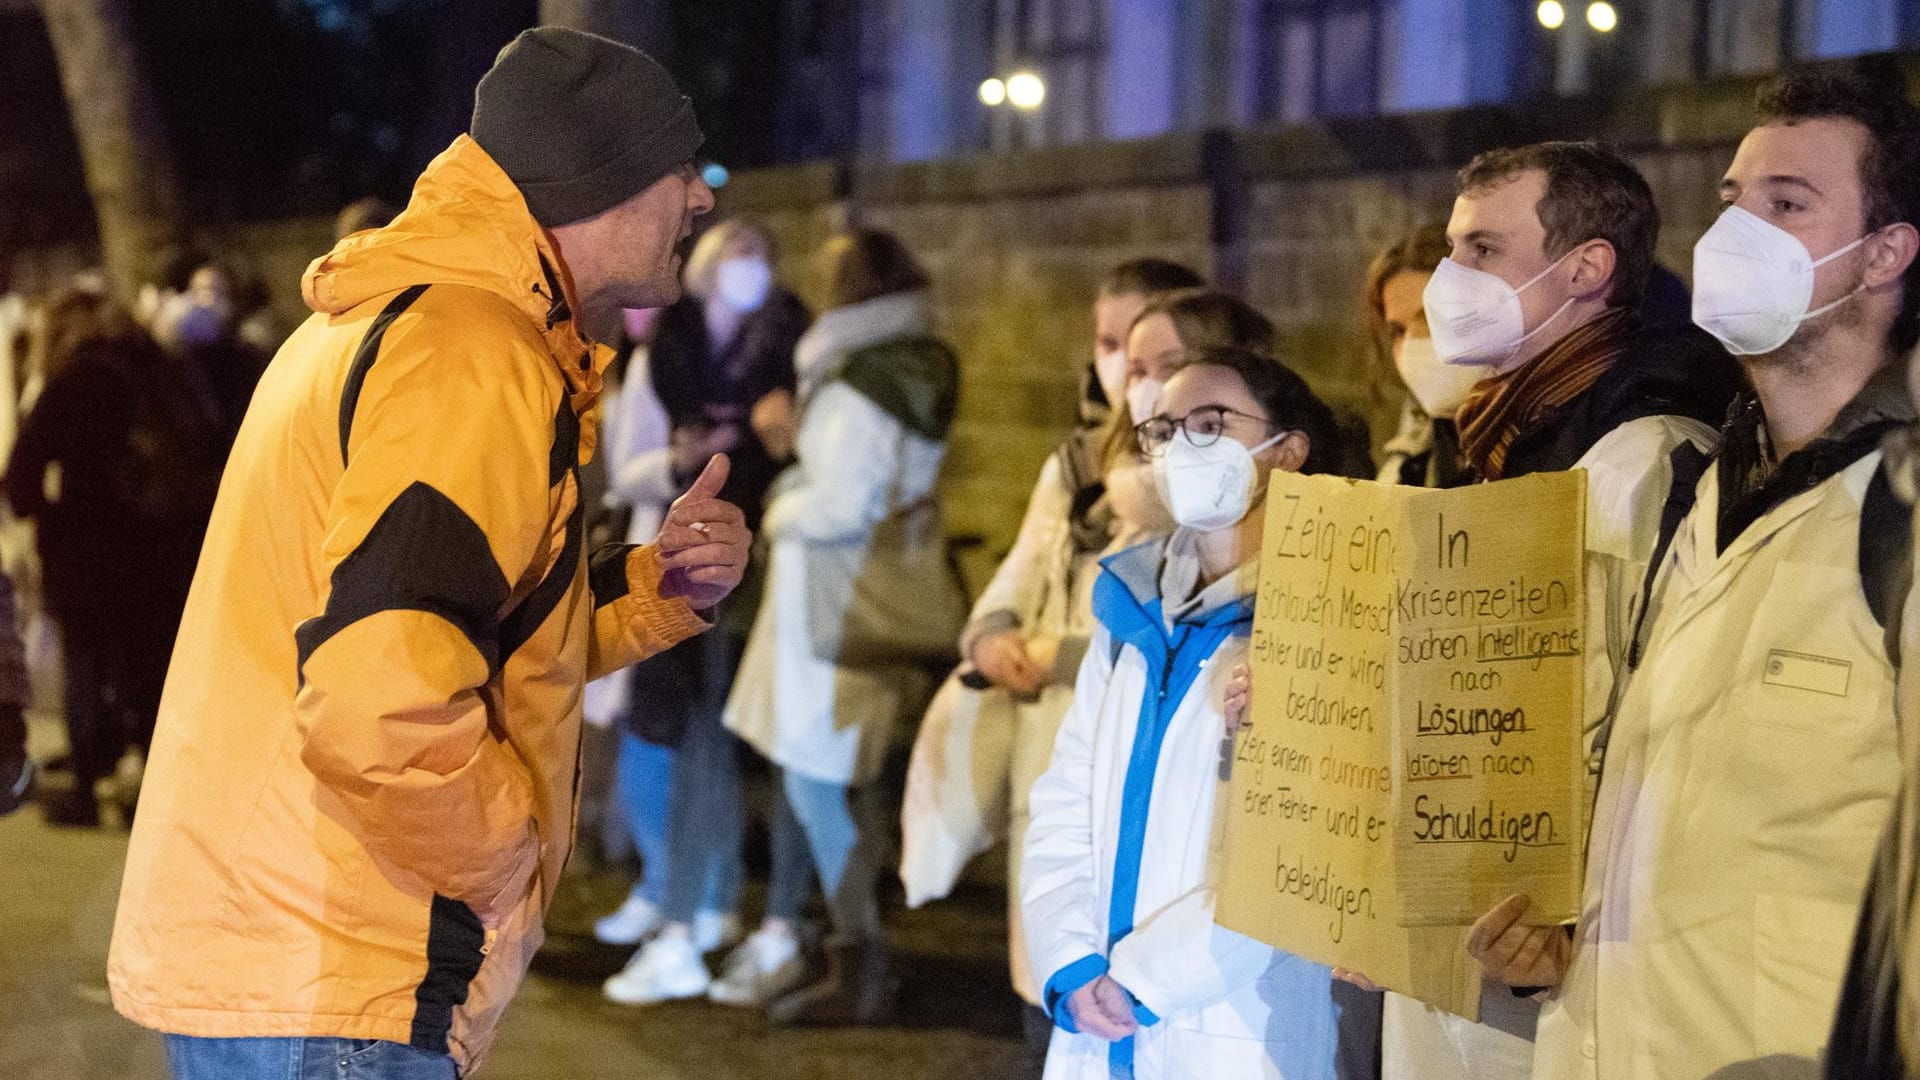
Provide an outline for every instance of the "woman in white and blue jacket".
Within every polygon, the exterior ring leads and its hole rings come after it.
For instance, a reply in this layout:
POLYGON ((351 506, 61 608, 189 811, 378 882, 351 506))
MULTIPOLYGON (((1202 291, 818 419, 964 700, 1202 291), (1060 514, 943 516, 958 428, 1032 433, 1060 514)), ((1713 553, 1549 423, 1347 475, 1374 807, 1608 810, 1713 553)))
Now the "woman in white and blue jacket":
POLYGON ((1377 1068, 1378 999, 1331 980, 1329 969, 1217 926, 1213 919, 1223 800, 1222 693, 1234 664, 1245 656, 1251 627, 1267 476, 1273 469, 1314 472, 1341 459, 1332 416, 1301 379, 1274 359, 1241 350, 1209 350, 1194 356, 1167 384, 1138 433, 1180 529, 1171 537, 1112 555, 1095 587, 1096 631, 1048 769, 1031 791, 1022 896, 1028 946, 1054 1030, 1045 1080, 1200 1078, 1331 1080, 1377 1068))

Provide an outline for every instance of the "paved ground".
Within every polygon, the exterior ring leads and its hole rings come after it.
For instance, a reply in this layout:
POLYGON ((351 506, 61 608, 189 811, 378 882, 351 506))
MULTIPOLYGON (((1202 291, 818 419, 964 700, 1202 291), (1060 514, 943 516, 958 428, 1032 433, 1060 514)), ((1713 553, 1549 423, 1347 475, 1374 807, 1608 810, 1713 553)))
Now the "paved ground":
MULTIPOLYGON (((755 1015, 697 1003, 633 1011, 603 1003, 597 985, 623 958, 565 931, 594 907, 619 895, 619 880, 586 876, 571 883, 556 916, 556 934, 508 1017, 494 1059, 481 1075, 491 1080, 780 1078, 784 1080, 975 1080, 1021 1076, 1017 1002, 1005 988, 1004 924, 997 892, 979 888, 931 910, 897 913, 891 920, 904 978, 899 1026, 885 1030, 830 1032, 768 1031, 755 1015)), ((104 966, 124 839, 112 833, 47 829, 30 810, 0 821, 0 1066, 3 1080, 140 1080, 165 1076, 159 1038, 118 1019, 107 1003, 104 966)))

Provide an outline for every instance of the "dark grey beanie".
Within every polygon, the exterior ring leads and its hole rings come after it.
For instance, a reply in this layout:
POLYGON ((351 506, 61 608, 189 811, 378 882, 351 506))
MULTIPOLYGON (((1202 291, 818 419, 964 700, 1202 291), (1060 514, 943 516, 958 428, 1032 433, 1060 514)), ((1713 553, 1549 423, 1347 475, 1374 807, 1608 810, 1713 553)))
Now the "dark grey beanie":
POLYGON ((504 49, 478 85, 469 133, 518 186, 535 218, 548 228, 592 217, 636 195, 691 158, 703 140, 691 103, 660 64, 640 51, 604 37, 560 27, 540 27, 523 32, 504 49))

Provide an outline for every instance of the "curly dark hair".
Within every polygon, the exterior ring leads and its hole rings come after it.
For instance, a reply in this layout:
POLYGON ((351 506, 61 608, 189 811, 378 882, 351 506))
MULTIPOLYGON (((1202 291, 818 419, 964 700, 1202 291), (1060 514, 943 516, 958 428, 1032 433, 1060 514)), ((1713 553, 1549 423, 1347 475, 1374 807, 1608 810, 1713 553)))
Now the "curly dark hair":
POLYGON ((1622 156, 1594 141, 1555 141, 1483 152, 1458 173, 1458 190, 1462 195, 1511 182, 1525 172, 1537 170, 1545 174, 1545 191, 1535 210, 1545 232, 1546 254, 1558 258, 1577 245, 1597 238, 1607 241, 1616 252, 1609 306, 1636 309, 1641 304, 1653 264, 1661 220, 1650 186, 1636 168, 1622 156))
MULTIPOLYGON (((1760 125, 1787 124, 1816 119, 1844 119, 1864 127, 1869 137, 1859 163, 1864 228, 1868 233, 1902 221, 1920 227, 1920 111, 1907 98, 1904 86, 1892 76, 1878 77, 1863 71, 1806 70, 1792 71, 1761 87, 1755 101, 1760 125)), ((1893 328, 1893 348, 1906 353, 1920 340, 1920 258, 1906 269, 1903 281, 1903 303, 1893 328)))

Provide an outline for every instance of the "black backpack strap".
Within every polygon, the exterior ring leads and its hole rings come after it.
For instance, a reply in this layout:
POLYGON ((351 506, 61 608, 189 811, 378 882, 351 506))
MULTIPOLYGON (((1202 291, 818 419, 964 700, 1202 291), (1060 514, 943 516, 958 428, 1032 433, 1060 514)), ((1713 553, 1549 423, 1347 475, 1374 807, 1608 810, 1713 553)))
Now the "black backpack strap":
POLYGON ((1902 612, 1913 585, 1913 510, 1895 494, 1884 462, 1875 472, 1864 496, 1859 529, 1858 559, 1862 590, 1876 622, 1884 629, 1886 653, 1896 670, 1900 667, 1900 636, 1902 612))
POLYGON ((1713 458, 1690 441, 1683 441, 1670 452, 1672 481, 1661 515, 1659 536, 1645 574, 1635 617, 1628 659, 1628 671, 1636 670, 1642 657, 1648 610, 1661 567, 1670 549, 1679 527, 1696 503, 1698 483, 1713 458))

